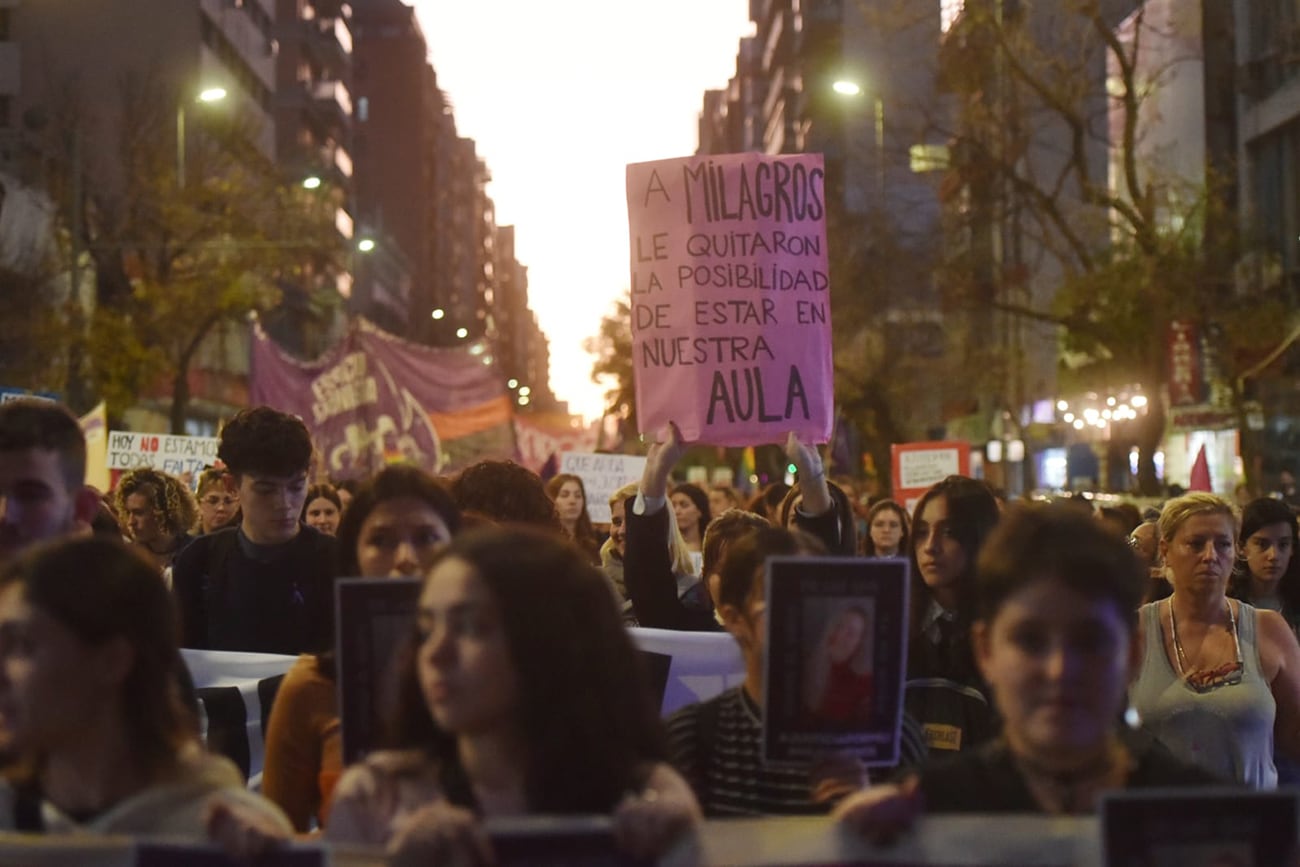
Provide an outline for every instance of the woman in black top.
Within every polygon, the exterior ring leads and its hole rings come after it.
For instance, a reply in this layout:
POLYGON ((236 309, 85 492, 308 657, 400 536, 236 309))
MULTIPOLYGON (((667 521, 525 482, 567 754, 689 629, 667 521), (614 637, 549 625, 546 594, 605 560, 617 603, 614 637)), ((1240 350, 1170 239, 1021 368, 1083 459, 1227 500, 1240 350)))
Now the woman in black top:
POLYGON ((875 786, 845 800, 835 815, 872 837, 886 836, 907 826, 922 812, 1034 812, 1072 814, 1093 812, 1100 794, 1109 789, 1217 783, 1207 773, 1178 761, 1162 748, 1123 729, 1119 721, 1127 702, 1127 687, 1141 660, 1136 612, 1147 575, 1124 541, 1090 517, 1063 506, 1023 506, 1009 512, 989 539, 978 561, 973 599, 975 620, 971 631, 976 663, 988 684, 1005 725, 1000 738, 930 766, 898 785, 875 786))

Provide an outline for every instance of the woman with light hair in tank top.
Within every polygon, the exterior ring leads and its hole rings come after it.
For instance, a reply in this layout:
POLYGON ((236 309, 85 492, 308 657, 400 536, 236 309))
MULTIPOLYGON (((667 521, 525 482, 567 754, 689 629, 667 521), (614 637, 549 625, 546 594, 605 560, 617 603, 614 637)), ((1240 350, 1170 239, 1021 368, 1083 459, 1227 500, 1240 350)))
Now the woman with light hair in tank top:
POLYGON ((1192 493, 1167 502, 1159 520, 1159 547, 1173 591, 1171 597, 1142 606, 1139 622, 1144 641, 1142 665, 1130 691, 1130 701, 1146 729, 1178 756, 1224 778, 1259 788, 1275 788, 1278 777, 1273 757, 1275 738, 1279 753, 1300 759, 1300 644, 1282 616, 1226 597, 1236 555, 1237 525, 1230 503, 1208 493, 1192 493))

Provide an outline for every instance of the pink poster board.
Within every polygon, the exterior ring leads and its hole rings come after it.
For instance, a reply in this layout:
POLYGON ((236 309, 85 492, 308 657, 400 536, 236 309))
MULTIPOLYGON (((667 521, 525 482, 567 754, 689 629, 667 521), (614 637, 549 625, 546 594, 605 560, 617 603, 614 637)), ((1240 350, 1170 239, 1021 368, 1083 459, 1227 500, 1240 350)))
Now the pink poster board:
POLYGON ((631 249, 631 296, 634 364, 638 417, 642 433, 659 433, 670 420, 677 423, 686 441, 738 447, 781 440, 792 430, 808 443, 828 442, 834 414, 823 158, 817 154, 774 156, 754 153, 674 159, 628 165, 627 180, 631 249))

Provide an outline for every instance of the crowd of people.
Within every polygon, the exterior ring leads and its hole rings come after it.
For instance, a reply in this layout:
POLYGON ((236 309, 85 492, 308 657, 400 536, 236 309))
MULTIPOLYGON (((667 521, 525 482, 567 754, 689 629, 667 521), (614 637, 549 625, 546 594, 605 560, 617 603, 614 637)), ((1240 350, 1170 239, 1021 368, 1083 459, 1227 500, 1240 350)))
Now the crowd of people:
MULTIPOLYGON (((1300 779, 1300 593, 1296 516, 1285 502, 1262 498, 1239 508, 1210 493, 1184 494, 1146 517, 1133 508, 1095 512, 1088 502, 1007 503, 983 481, 952 475, 924 493, 911 511, 888 499, 866 504, 827 477, 819 452, 792 435, 784 445, 798 479, 743 498, 732 488, 672 482, 687 447, 676 427, 649 450, 643 477, 610 497, 610 525, 593 526, 582 478, 562 474, 547 481, 509 461, 483 461, 447 479, 395 464, 358 483, 332 485, 315 476, 312 439, 301 420, 264 406, 241 411, 222 428, 217 467, 203 472, 194 488, 148 467, 123 474, 110 496, 85 486, 85 443, 75 417, 53 401, 15 400, 0 409, 0 830, 178 835, 215 840, 241 855, 303 835, 378 846, 410 859, 490 856, 485 819, 536 814, 608 814, 619 845, 635 856, 658 856, 707 817, 827 814, 874 841, 894 837, 926 812, 1092 813, 1102 793, 1120 788, 1229 785, 1265 790, 1300 779), (852 756, 830 753, 800 764, 770 764, 762 757, 767 558, 805 555, 898 558, 911 565, 904 700, 898 767, 867 770, 852 756), (385 747, 346 767, 339 725, 334 583, 339 577, 422 579, 414 629, 401 652, 385 747), (250 792, 235 766, 202 747, 195 691, 179 649, 297 654, 269 713, 261 793, 250 792), (743 684, 663 718, 627 626, 729 633, 745 663, 743 684)), ((823 637, 828 654, 857 648, 868 614, 854 610, 823 637)))

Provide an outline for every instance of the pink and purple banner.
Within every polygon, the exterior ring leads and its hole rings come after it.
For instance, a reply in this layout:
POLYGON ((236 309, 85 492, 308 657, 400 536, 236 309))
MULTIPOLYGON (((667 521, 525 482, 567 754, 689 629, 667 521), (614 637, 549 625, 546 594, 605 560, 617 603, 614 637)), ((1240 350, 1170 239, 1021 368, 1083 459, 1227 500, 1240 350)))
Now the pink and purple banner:
POLYGON ((780 440, 793 430, 807 443, 827 443, 833 424, 833 389, 823 161, 820 155, 773 156, 754 153, 674 159, 628 165, 627 182, 631 244, 631 302, 638 419, 643 433, 659 432, 670 420, 677 423, 686 441, 726 446, 743 446, 780 440))
POLYGON ((334 478, 367 477, 389 463, 410 462, 433 472, 452 471, 484 458, 509 458, 514 454, 511 407, 498 371, 466 350, 434 348, 406 342, 359 318, 340 342, 320 358, 306 363, 282 351, 259 326, 254 329, 250 383, 251 401, 302 417, 324 457, 328 474, 334 478))

